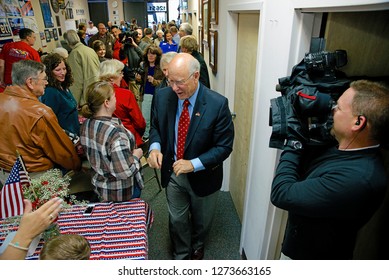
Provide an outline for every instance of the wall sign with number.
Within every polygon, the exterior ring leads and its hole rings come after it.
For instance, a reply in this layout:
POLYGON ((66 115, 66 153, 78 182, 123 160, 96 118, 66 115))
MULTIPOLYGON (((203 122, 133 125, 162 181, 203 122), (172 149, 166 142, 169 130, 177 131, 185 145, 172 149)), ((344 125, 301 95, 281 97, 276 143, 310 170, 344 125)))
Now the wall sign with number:
POLYGON ((147 3, 147 11, 150 12, 165 12, 167 11, 166 7, 166 3, 161 3, 155 2, 157 3, 147 3))

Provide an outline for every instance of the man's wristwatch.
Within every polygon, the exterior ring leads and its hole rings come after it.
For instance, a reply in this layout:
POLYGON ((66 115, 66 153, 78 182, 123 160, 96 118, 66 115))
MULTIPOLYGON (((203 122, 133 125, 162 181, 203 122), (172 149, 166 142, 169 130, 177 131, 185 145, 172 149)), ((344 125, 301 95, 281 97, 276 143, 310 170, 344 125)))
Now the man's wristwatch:
POLYGON ((285 139, 284 146, 287 146, 297 150, 299 149, 303 149, 303 145, 300 141, 296 140, 291 140, 285 139))

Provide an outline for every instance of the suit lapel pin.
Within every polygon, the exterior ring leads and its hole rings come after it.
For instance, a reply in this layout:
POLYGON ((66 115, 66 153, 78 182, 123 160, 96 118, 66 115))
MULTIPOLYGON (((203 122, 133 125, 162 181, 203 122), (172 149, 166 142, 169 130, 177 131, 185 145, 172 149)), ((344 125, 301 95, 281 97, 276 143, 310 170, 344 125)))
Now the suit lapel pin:
POLYGON ((198 111, 195 115, 195 116, 199 117, 200 115, 200 113, 198 111))

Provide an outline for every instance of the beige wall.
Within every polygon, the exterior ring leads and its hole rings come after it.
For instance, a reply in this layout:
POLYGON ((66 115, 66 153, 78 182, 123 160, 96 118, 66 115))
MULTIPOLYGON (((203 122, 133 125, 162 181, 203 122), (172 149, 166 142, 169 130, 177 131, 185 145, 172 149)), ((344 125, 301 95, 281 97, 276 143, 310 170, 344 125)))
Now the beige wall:
POLYGON ((113 25, 118 25, 120 24, 120 20, 124 19, 123 6, 123 1, 109 0, 108 1, 108 16, 110 21, 112 21, 113 25))

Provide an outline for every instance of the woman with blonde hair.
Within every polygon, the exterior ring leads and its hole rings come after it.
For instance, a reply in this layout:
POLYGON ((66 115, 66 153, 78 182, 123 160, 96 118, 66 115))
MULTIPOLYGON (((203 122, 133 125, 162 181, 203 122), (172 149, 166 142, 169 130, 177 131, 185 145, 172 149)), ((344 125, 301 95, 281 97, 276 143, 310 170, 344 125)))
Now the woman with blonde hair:
POLYGON ((124 126, 135 136, 137 146, 139 147, 143 144, 142 137, 145 131, 146 123, 141 111, 136 101, 135 96, 130 90, 120 87, 123 76, 124 65, 121 61, 114 59, 105 61, 100 64, 100 74, 99 79, 101 80, 110 82, 113 86, 115 91, 116 99, 116 109, 113 114, 113 116, 119 118, 124 126))
POLYGON ((140 197, 141 190, 144 186, 143 180, 141 174, 140 158, 144 155, 141 148, 136 148, 135 138, 133 134, 123 126, 120 119, 111 116, 116 109, 116 100, 114 88, 111 82, 105 81, 97 81, 88 86, 85 96, 86 103, 82 105, 81 112, 84 117, 89 118, 81 125, 81 144, 86 152, 87 158, 91 165, 92 171, 92 182, 101 202, 121 202, 140 197))
POLYGON ((180 46, 181 52, 188 53, 190 54, 199 61, 200 65, 200 76, 199 81, 204 85, 209 88, 211 88, 210 86, 210 82, 207 65, 206 64, 203 57, 202 56, 197 50, 198 50, 198 45, 196 37, 192 35, 185 35, 187 36, 183 36, 180 40, 180 46))

